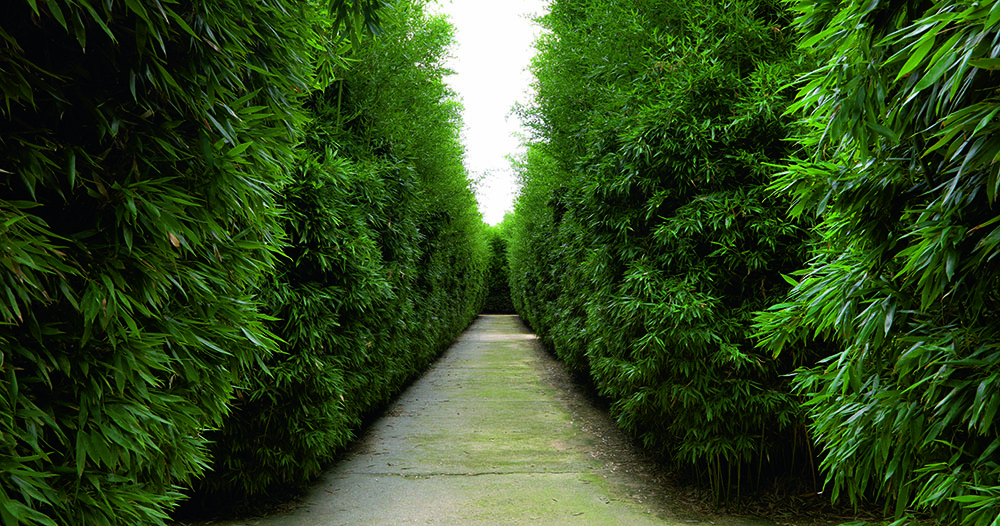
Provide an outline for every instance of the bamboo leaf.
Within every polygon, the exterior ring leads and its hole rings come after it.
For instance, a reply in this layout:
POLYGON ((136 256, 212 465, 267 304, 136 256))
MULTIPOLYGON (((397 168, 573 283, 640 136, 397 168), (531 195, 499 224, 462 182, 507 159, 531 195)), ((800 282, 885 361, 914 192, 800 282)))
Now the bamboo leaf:
POLYGON ((921 78, 914 88, 914 91, 922 91, 931 86, 947 72, 954 64, 954 53, 949 53, 940 59, 932 62, 926 73, 921 78))
POLYGON ((995 70, 1000 68, 1000 58, 981 58, 977 59, 972 59, 968 63, 977 68, 985 69, 990 70, 995 70))
POLYGON ((911 73, 922 63, 924 59, 933 48, 935 43, 935 38, 924 38, 919 41, 912 53, 896 75, 895 81, 911 73))
POLYGON ((70 187, 72 188, 75 186, 76 172, 76 156, 74 151, 70 150, 67 154, 67 173, 70 187))
POLYGON ((58 0, 45 0, 46 5, 53 18, 60 24, 63 28, 68 30, 68 26, 64 15, 61 8, 60 8, 58 0))
POLYGON ((877 133, 887 138, 893 142, 898 142, 899 138, 898 134, 889 128, 884 125, 879 124, 867 121, 866 126, 877 133))

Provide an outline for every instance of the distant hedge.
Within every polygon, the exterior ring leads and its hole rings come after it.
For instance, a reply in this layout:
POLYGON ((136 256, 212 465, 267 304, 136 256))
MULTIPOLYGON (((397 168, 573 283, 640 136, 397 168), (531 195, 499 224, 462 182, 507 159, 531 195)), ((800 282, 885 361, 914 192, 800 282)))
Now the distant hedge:
POLYGON ((807 255, 808 230, 784 216, 788 203, 767 191, 774 164, 790 153, 791 118, 782 116, 794 92, 784 88, 804 67, 783 3, 767 0, 620 3, 606 0, 555 0, 541 23, 549 32, 541 40, 533 66, 538 93, 524 114, 536 133, 519 168, 524 185, 513 218, 510 254, 512 292, 517 310, 568 365, 590 374, 599 391, 612 401, 611 412, 619 424, 650 448, 711 485, 721 500, 791 473, 810 480, 809 456, 803 413, 785 375, 812 358, 807 351, 778 358, 756 349, 751 338, 753 313, 766 307, 790 287, 782 275, 801 267, 807 255))
POLYGON ((515 311, 511 297, 509 278, 509 262, 508 258, 509 230, 503 222, 498 225, 487 227, 486 236, 489 247, 489 263, 486 278, 486 284, 487 290, 482 312, 489 314, 513 314, 515 311))
MULTIPOLYGON (((379 1, 332 2, 339 19, 319 5, 278 1, 100 2, 51 0, 7 2, 0 22, 0 283, 0 520, 4 524, 89 525, 162 524, 187 489, 215 465, 212 482, 200 486, 249 495, 277 481, 299 482, 348 437, 360 414, 383 401, 469 321, 483 302, 486 246, 473 199, 465 184, 457 141, 457 108, 441 85, 439 55, 449 35, 443 23, 420 18, 420 3, 398 3, 393 20, 384 20, 389 39, 358 45, 361 27, 378 23, 379 1), (230 403, 280 413, 294 438, 291 454, 264 447, 210 453, 209 441, 231 436, 246 409, 230 414, 230 403), (270 481, 258 471, 236 481, 232 469, 280 466, 270 481), (410 45, 412 34, 430 36, 410 45)), ((248 433, 249 444, 273 443, 282 437, 248 433)))

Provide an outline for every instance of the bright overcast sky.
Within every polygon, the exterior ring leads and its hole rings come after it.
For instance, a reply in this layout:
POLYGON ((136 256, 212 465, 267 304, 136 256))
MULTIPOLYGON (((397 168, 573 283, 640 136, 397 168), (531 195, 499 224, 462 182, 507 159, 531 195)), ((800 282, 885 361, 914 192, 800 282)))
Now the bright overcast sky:
POLYGON ((507 156, 519 154, 520 148, 520 121, 511 111, 516 102, 528 102, 531 76, 527 70, 539 29, 532 19, 544 11, 548 0, 515 0, 495 1, 473 0, 436 0, 437 6, 432 5, 430 10, 445 13, 456 30, 455 41, 448 66, 456 73, 445 80, 457 92, 464 107, 463 118, 464 122, 463 141, 466 147, 466 165, 473 179, 480 179, 476 191, 484 221, 489 224, 498 224, 512 207, 518 186, 507 156))

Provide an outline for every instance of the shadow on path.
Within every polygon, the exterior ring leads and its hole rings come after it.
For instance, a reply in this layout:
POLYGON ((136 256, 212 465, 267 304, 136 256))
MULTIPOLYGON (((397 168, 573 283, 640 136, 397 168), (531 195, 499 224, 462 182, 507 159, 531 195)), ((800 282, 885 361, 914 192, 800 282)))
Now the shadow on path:
POLYGON ((462 525, 525 524, 538 525, 686 525, 690 524, 743 525, 774 524, 766 521, 700 515, 684 504, 667 502, 653 470, 625 442, 605 414, 589 405, 559 364, 549 356, 517 316, 493 315, 479 317, 424 376, 407 389, 369 429, 351 451, 319 480, 297 508, 279 515, 218 524, 234 526, 298 526, 423 524, 462 525))

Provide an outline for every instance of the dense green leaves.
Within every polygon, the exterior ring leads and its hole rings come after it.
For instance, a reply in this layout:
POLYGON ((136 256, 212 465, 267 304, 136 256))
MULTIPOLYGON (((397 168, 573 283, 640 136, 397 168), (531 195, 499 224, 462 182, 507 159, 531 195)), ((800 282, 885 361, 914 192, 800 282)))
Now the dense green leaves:
POLYGON ((797 453, 801 410, 782 374, 808 359, 809 353, 776 359, 755 349, 749 334, 753 311, 766 307, 790 286, 780 275, 800 267, 805 257, 805 231, 785 217, 786 204, 767 193, 772 164, 787 154, 788 119, 782 117, 792 94, 783 88, 801 69, 787 15, 779 2, 645 2, 640 5, 593 0, 554 1, 533 69, 537 78, 537 98, 525 112, 537 135, 521 167, 523 187, 514 218, 511 251, 512 293, 519 312, 567 364, 590 373, 601 393, 611 398, 618 423, 654 450, 706 477, 721 499, 757 482, 762 474, 792 471, 791 458, 797 453))
POLYGON ((0 35, 0 311, 0 524, 162 524, 184 490, 205 474, 214 455, 214 473, 200 488, 246 496, 301 483, 349 439, 361 416, 387 399, 473 317, 482 301, 487 246, 461 161, 456 106, 441 81, 440 57, 451 35, 443 21, 422 16, 422 2, 399 2, 382 14, 377 0, 305 3, 208 0, 100 2, 51 0, 5 3, 0 35), (361 24, 383 26, 386 38, 358 43, 361 24))
POLYGON ((0 335, 0 520, 5 524, 160 524, 179 496, 178 489, 203 472, 208 462, 202 430, 221 423, 235 380, 273 346, 251 294, 271 268, 281 239, 272 189, 282 185, 299 116, 294 100, 307 84, 308 71, 301 67, 304 48, 294 6, 278 1, 222 6, 215 2, 160 3, 61 2, 9 2, 0 25, 3 103, 0 107, 0 232, 1 260, 0 335))
POLYGON ((946 523, 993 524, 1000 510, 1000 469, 997 464, 1000 363, 996 292, 1000 273, 995 259, 1000 239, 996 199, 999 164, 997 65, 1000 6, 997 2, 938 1, 922 3, 838 2, 808 0, 795 4, 804 41, 826 64, 804 78, 795 107, 804 114, 803 153, 772 187, 794 198, 793 214, 818 214, 822 219, 814 260, 800 273, 790 298, 759 319, 766 345, 782 353, 823 342, 834 353, 821 365, 799 372, 798 388, 809 397, 814 429, 827 452, 823 463, 836 498, 844 494, 854 502, 871 497, 885 498, 895 516, 905 522, 908 508, 933 513, 946 523))
POLYGON ((509 229, 505 223, 500 223, 499 225, 488 227, 486 233, 490 251, 488 271, 486 277, 487 292, 485 302, 482 311, 486 313, 501 314, 509 314, 515 312, 510 293, 508 249, 509 243, 509 229))
POLYGON ((280 351, 239 390, 234 411, 221 430, 210 435, 215 469, 199 486, 199 497, 214 503, 220 496, 240 500, 296 490, 315 476, 351 440, 365 415, 378 408, 419 372, 473 319, 483 301, 487 251, 481 222, 462 164, 457 107, 443 81, 442 58, 451 40, 451 29, 444 20, 424 14, 424 1, 398 1, 383 15, 380 35, 352 43, 332 81, 310 93, 298 162, 280 198, 289 245, 274 277, 261 294, 269 314, 277 319, 270 327, 281 338, 280 351))

